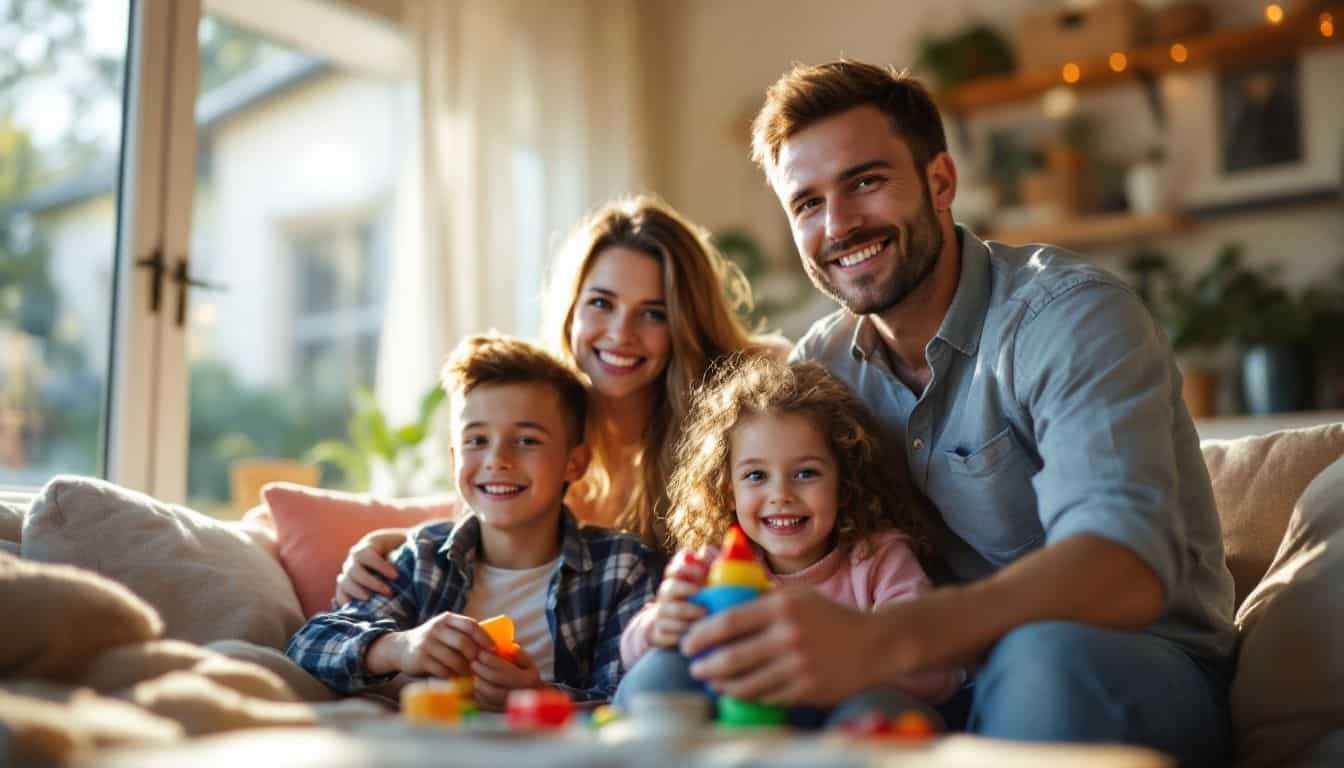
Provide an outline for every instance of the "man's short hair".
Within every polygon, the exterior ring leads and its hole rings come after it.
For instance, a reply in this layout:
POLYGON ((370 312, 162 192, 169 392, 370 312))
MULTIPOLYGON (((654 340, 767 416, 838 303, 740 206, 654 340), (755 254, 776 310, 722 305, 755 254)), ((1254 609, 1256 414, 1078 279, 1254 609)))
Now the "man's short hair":
POLYGON ((922 172, 933 158, 948 150, 941 116, 928 91, 919 81, 904 72, 846 59, 818 65, 796 65, 767 89, 765 101, 752 124, 752 158, 769 176, 777 162, 781 145, 797 133, 824 119, 860 106, 874 106, 887 117, 894 132, 908 144, 917 167, 922 172))
POLYGON ((572 444, 576 445, 584 441, 584 428, 587 412, 587 392, 576 371, 556 357, 538 346, 520 339, 492 333, 472 336, 460 341, 441 370, 441 385, 456 402, 482 385, 521 384, 535 383, 548 386, 557 394, 572 444))

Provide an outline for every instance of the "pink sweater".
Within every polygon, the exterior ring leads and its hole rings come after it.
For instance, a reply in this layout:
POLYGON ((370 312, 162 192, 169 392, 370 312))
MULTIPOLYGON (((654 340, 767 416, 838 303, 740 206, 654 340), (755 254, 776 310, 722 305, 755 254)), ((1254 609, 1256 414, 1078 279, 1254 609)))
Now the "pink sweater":
MULTIPOLYGON (((893 601, 913 598, 930 591, 931 584, 908 543, 908 537, 893 530, 870 539, 867 547, 856 546, 848 555, 836 549, 806 569, 792 574, 771 574, 777 586, 809 586, 836 602, 865 611, 870 611, 893 601), (858 554, 867 554, 860 560, 858 554)), ((960 683, 960 675, 949 671, 934 671, 904 676, 893 683, 894 687, 930 703, 940 703, 952 695, 960 683)), ((648 638, 654 619, 654 603, 650 602, 641 610, 625 629, 621 639, 621 654, 624 667, 628 670, 650 648, 648 638)))

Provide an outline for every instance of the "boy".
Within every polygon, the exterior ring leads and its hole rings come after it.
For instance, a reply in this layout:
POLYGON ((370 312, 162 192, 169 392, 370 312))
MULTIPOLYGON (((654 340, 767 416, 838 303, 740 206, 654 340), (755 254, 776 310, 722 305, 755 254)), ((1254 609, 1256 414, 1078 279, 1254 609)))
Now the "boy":
POLYGON ((385 683, 400 673, 434 677, 473 676, 476 701, 483 709, 502 710, 509 691, 550 686, 566 692, 575 702, 593 704, 609 701, 621 676, 619 639, 627 623, 653 595, 656 570, 655 554, 632 538, 595 527, 580 527, 562 501, 567 487, 584 473, 589 455, 583 440, 587 393, 573 371, 548 354, 523 341, 492 335, 464 339, 443 369, 443 385, 450 395, 453 415, 451 457, 456 484, 467 512, 459 521, 428 523, 410 531, 407 542, 390 556, 398 571, 390 595, 375 595, 313 618, 291 638, 286 654, 329 686, 346 694, 385 683), (494 644, 476 622, 505 612, 513 619, 519 650, 511 663, 493 652, 494 644))

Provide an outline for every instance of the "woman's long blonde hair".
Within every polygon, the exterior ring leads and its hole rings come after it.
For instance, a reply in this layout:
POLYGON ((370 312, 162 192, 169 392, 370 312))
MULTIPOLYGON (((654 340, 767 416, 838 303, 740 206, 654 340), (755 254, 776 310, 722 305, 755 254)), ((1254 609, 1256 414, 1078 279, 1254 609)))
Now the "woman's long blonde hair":
MULTIPOLYGON (((578 224, 559 253, 548 293, 548 327, 558 333, 557 349, 572 361, 577 360, 569 339, 579 292, 597 254, 615 245, 648 254, 661 264, 672 353, 636 459, 637 475, 630 499, 615 521, 617 527, 665 549, 666 484, 670 473, 670 444, 680 433, 691 394, 711 365, 725 355, 764 347, 768 342, 754 338, 739 318, 738 311, 752 308, 751 289, 743 273, 714 248, 707 234, 661 200, 647 195, 614 200, 593 212, 578 224)), ((585 501, 596 502, 612 492, 612 447, 604 444, 604 430, 593 424, 590 410, 588 437, 593 456, 586 475, 570 490, 585 501)))
POLYGON ((692 549, 705 545, 719 545, 736 516, 730 464, 730 434, 746 417, 796 414, 807 418, 825 440, 837 464, 837 515, 832 533, 836 547, 847 551, 879 532, 895 528, 910 536, 912 547, 922 559, 930 552, 927 508, 901 468, 904 457, 885 454, 877 424, 869 409, 847 386, 814 361, 783 363, 759 356, 728 358, 695 394, 690 416, 675 449, 676 467, 669 481, 670 514, 666 525, 677 549, 692 549))

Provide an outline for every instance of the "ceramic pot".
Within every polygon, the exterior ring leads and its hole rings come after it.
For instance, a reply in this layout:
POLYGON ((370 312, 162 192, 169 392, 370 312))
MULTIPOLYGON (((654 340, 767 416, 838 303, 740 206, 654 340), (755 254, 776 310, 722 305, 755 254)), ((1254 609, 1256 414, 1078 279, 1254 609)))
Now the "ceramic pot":
POLYGON ((1313 357, 1310 349, 1298 346, 1261 344, 1248 347, 1243 353, 1241 361, 1242 392, 1247 413, 1256 415, 1309 410, 1313 405, 1313 357))

